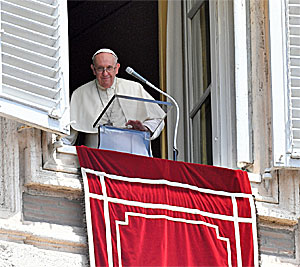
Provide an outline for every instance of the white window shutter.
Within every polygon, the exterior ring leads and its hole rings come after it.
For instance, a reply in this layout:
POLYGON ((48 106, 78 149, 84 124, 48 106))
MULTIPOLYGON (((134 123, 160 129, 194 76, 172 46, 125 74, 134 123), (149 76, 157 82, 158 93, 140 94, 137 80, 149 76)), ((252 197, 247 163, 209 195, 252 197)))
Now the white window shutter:
POLYGON ((289 85, 291 92, 291 101, 290 101, 292 125, 292 158, 300 158, 300 4, 299 0, 289 0, 288 11, 288 48, 289 70, 289 85))
POLYGON ((251 128, 251 123, 249 107, 249 101, 248 97, 249 93, 248 82, 248 59, 247 50, 248 52, 247 43, 247 27, 246 14, 247 10, 246 5, 246 0, 234 0, 234 23, 235 45, 235 66, 236 108, 236 121, 237 141, 237 166, 242 167, 246 166, 253 161, 252 156, 252 151, 251 134, 250 136, 251 128))
POLYGON ((273 166, 278 167, 300 167, 300 5, 299 0, 275 0, 269 1, 270 29, 271 86, 272 92, 272 115, 273 137, 273 166))
POLYGON ((35 127, 54 132, 67 134, 69 121, 69 94, 68 51, 67 10, 67 0, 1 0, 1 40, 0 38, 1 61, 0 115, 5 116, 35 127))

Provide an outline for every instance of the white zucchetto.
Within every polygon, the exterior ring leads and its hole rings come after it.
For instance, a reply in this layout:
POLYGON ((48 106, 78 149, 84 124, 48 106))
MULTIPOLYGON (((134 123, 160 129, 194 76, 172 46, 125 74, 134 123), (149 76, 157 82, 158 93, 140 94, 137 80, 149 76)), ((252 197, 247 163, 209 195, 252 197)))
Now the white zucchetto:
POLYGON ((111 49, 105 48, 101 48, 103 49, 98 49, 100 50, 96 51, 92 57, 92 61, 94 61, 94 58, 97 54, 102 53, 109 53, 113 55, 116 59, 117 61, 118 59, 118 58, 116 54, 111 49))

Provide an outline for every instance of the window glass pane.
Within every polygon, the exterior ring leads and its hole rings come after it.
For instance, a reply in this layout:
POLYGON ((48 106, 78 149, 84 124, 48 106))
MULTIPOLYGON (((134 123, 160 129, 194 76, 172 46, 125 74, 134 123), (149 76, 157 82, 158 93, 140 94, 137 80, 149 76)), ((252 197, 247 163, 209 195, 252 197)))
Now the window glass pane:
POLYGON ((198 163, 211 165, 213 164, 212 159, 212 138, 211 115, 211 107, 210 94, 194 117, 192 119, 192 124, 193 146, 193 162, 198 163))
POLYGON ((196 0, 187 0, 186 3, 187 8, 187 12, 189 12, 193 5, 193 2, 196 0))
POLYGON ((210 59, 210 43, 209 20, 209 13, 208 2, 204 2, 200 8, 192 19, 191 23, 192 35, 192 62, 193 92, 193 101, 192 105, 198 102, 201 96, 207 88, 211 82, 210 59))
POLYGON ((199 3, 199 0, 190 0, 191 6, 194 6, 192 5, 197 4, 198 1, 199 3))

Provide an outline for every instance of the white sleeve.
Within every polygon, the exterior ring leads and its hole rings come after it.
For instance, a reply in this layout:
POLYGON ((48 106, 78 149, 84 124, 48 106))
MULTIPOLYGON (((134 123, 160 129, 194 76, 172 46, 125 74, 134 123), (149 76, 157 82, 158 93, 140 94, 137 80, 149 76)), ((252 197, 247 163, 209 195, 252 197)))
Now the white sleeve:
POLYGON ((143 125, 147 127, 151 132, 152 133, 151 140, 153 140, 159 136, 164 127, 164 121, 161 121, 161 119, 151 119, 143 122, 143 125))
POLYGON ((65 145, 74 145, 77 139, 78 135, 78 131, 75 130, 71 127, 70 135, 67 136, 61 139, 65 145))

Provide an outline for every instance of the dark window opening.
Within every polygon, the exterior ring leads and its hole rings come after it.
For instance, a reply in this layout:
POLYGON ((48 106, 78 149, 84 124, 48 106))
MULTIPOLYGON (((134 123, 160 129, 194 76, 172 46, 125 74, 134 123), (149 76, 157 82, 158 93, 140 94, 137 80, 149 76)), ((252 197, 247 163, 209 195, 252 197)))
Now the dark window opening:
MULTIPOLYGON (((118 77, 135 80, 124 71, 128 65, 133 68, 155 85, 159 86, 159 62, 158 39, 158 5, 157 1, 68 1, 69 47, 70 77, 70 95, 78 87, 88 82, 94 78, 90 68, 91 58, 94 52, 101 48, 110 48, 118 55, 121 66, 118 77)), ((160 137, 152 142, 153 157, 160 157, 160 137)), ((145 84, 144 88, 156 99, 160 99, 159 93, 149 88, 145 84)))

